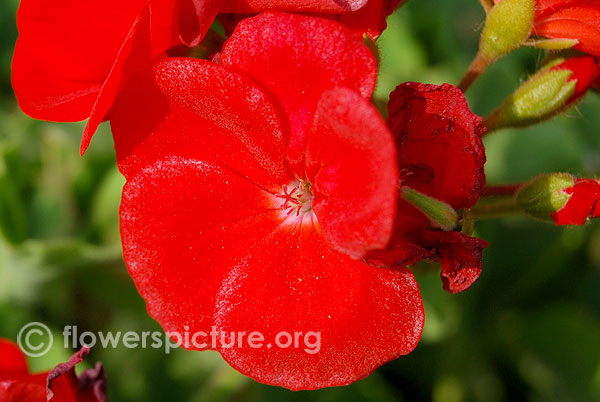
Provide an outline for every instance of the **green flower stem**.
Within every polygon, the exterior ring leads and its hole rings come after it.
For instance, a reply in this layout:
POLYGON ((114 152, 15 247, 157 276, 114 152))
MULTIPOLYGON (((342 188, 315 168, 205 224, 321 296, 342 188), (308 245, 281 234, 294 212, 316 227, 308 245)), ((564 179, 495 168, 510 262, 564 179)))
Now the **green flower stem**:
POLYGON ((482 197, 499 196, 510 196, 514 195, 517 191, 524 183, 516 183, 514 184, 498 185, 490 186, 486 186, 483 191, 482 197))
POLYGON ((461 233, 470 236, 473 234, 475 222, 475 219, 471 211, 472 210, 467 208, 462 211, 462 218, 460 222, 461 224, 461 233))
POLYGON ((503 196, 499 197, 484 197, 471 209, 471 213, 476 220, 491 219, 508 216, 519 215, 523 213, 513 196, 503 196))

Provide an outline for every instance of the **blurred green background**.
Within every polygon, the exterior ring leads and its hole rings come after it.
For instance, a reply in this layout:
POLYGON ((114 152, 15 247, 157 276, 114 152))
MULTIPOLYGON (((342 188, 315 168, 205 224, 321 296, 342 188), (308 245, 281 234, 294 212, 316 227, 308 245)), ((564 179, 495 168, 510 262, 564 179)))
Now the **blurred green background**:
MULTIPOLYGON (((216 353, 176 351, 167 356, 161 349, 94 349, 86 362, 103 361, 109 380, 109 396, 112 401, 423 401, 446 402, 477 401, 600 401, 600 225, 596 222, 582 227, 559 228, 517 217, 477 223, 477 233, 492 244, 486 251, 483 275, 469 291, 454 296, 442 291, 438 269, 416 269, 426 308, 426 324, 421 342, 412 354, 387 364, 371 376, 348 387, 294 393, 278 388, 261 385, 229 368, 216 353)), ((146 315, 145 307, 121 261, 118 227, 118 207, 123 180, 116 170, 109 128, 104 125, 84 158, 77 152, 83 124, 55 124, 31 120, 20 112, 10 86, 10 61, 16 36, 15 17, 18 0, 3 0, 0 4, 0 198, 0 337, 15 339, 20 328, 30 320, 48 323, 58 339, 47 356, 29 359, 33 370, 47 370, 73 353, 63 348, 60 336, 64 325, 77 325, 81 331, 160 331, 160 327, 146 315)), ((400 82, 457 83, 476 51, 478 32, 484 17, 477 0, 412 0, 389 19, 389 27, 380 40, 382 58, 376 100, 382 105, 390 91, 400 82)), ((600 99, 592 93, 577 109, 553 121, 523 130, 498 132, 486 139, 488 183, 524 180, 542 172, 565 171, 590 177, 600 176, 600 99)), ((473 110, 480 115, 489 112, 541 63, 542 53, 522 48, 491 68, 467 95, 473 110)))

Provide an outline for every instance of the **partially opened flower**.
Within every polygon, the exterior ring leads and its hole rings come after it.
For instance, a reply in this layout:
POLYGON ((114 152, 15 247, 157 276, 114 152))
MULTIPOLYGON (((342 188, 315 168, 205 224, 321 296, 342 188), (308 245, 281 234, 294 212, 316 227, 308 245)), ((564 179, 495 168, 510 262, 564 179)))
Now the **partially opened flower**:
POLYGON ((397 87, 391 94, 388 106, 389 112, 387 123, 396 139, 398 166, 400 170, 400 184, 402 188, 407 187, 429 198, 422 201, 399 196, 395 228, 392 240, 386 249, 370 252, 365 260, 373 265, 391 267, 408 265, 425 258, 441 261, 444 289, 454 293, 467 289, 479 276, 482 266, 482 250, 488 245, 484 241, 455 231, 457 222, 441 225, 426 214, 430 209, 421 205, 438 203, 443 207, 456 210, 472 207, 481 195, 485 182, 484 166, 485 156, 481 138, 485 130, 480 118, 471 112, 462 92, 447 83, 441 86, 412 83, 406 83, 397 87))
POLYGON ((537 0, 536 9, 532 34, 538 36, 553 39, 573 39, 576 43, 573 48, 595 56, 600 56, 600 0, 537 0))
MULTIPOLYGON (((493 30, 491 38, 505 30, 506 38, 498 37, 494 39, 500 43, 510 38, 513 30, 510 18, 517 20, 522 20, 523 25, 534 38, 543 38, 550 39, 550 42, 539 42, 539 46, 551 49, 570 47, 595 56, 600 56, 600 0, 492 0, 495 5, 504 2, 506 12, 499 13, 497 26, 493 30), (507 24, 503 29, 502 23, 507 24)), ((518 47, 521 43, 514 42, 514 46, 518 47)), ((521 40, 528 39, 523 36, 521 40)))
POLYGON ((85 347, 71 357, 67 363, 59 364, 50 372, 30 375, 25 357, 14 343, 4 339, 0 339, 0 396, 0 401, 7 402, 40 402, 44 401, 59 402, 106 402, 106 381, 101 363, 97 363, 96 368, 86 370, 78 377, 75 372, 75 366, 82 361, 84 356, 89 353, 89 348, 85 347))
POLYGON ((384 269, 370 267, 357 260, 370 250, 386 247, 392 232, 397 194, 398 172, 393 138, 370 100, 376 79, 375 59, 361 40, 335 21, 280 13, 265 13, 242 21, 221 54, 221 65, 202 60, 170 58, 157 63, 153 70, 131 82, 118 100, 111 119, 119 167, 127 179, 120 212, 124 256, 127 266, 148 306, 149 312, 170 333, 260 333, 265 341, 261 348, 217 337, 215 343, 182 342, 189 349, 216 348, 233 367, 259 381, 296 390, 347 384, 369 375, 376 367, 414 349, 423 326, 423 306, 414 276, 406 268, 384 269), (284 348, 272 343, 279 334, 319 334, 319 347, 308 352, 305 346, 284 348))
POLYGON ((506 55, 522 46, 531 46, 551 50, 557 50, 574 49, 596 57, 600 57, 600 0, 493 0, 493 6, 486 0, 481 2, 487 10, 487 16, 480 40, 478 53, 459 85, 462 90, 466 90, 490 65, 506 55))
POLYGON ((553 222, 558 225, 580 225, 592 218, 600 217, 600 183, 596 180, 575 177, 567 173, 555 173, 537 176, 519 188, 515 196, 516 204, 528 215, 540 219, 553 222))

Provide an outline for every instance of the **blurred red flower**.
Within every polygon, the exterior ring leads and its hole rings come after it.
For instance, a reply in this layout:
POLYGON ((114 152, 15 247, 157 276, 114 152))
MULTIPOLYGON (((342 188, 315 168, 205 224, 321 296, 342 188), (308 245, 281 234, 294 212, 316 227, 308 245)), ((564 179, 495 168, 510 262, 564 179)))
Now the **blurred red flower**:
MULTIPOLYGON (((485 182, 484 166, 485 153, 481 138, 485 130, 480 118, 472 113, 462 92, 452 85, 446 84, 441 86, 412 83, 406 83, 399 86, 391 93, 388 105, 389 112, 387 123, 396 139, 398 165, 400 172, 401 186, 407 186, 448 204, 455 209, 471 208, 481 195, 485 182)), ((488 245, 485 241, 454 231, 446 232, 433 229, 424 215, 406 201, 399 197, 394 234, 387 249, 370 252, 366 259, 371 264, 390 267, 405 266, 425 258, 441 261, 443 288, 453 293, 467 289, 480 275, 482 264, 482 250, 488 245)))
MULTIPOLYGON (((243 20, 222 50, 221 65, 202 60, 170 58, 157 63, 152 71, 127 87, 117 101, 111 117, 119 167, 127 179, 121 207, 121 229, 125 261, 153 317, 169 332, 185 333, 257 331, 270 341, 280 332, 320 331, 322 342, 319 352, 311 355, 301 348, 253 348, 219 342, 214 346, 233 367, 259 381, 292 389, 310 389, 351 383, 371 373, 377 366, 411 351, 419 340, 423 323, 423 306, 415 279, 405 267, 391 270, 371 267, 356 260, 370 250, 385 247, 392 232, 397 193, 398 174, 393 138, 370 100, 375 85, 376 65, 373 55, 360 39, 335 21, 274 12, 243 20)), ((186 341, 185 347, 203 349, 186 341)))
POLYGON ((95 369, 85 370, 78 378, 75 372, 75 367, 89 352, 89 348, 85 347, 71 357, 67 363, 59 364, 50 372, 30 375, 25 357, 21 352, 17 345, 8 340, 0 338, 0 395, 0 402, 40 402, 44 401, 59 402, 106 402, 106 381, 101 363, 97 363, 95 369))

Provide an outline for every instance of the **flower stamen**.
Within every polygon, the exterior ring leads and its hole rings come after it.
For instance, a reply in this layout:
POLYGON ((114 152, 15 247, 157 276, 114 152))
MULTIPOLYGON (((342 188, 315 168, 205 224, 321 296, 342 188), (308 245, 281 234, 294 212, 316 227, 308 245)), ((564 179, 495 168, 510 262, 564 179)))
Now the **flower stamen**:
POLYGON ((283 185, 282 188, 283 194, 275 195, 279 198, 285 200, 281 206, 282 210, 287 210, 287 214, 288 216, 295 212, 297 217, 302 212, 308 212, 312 210, 312 205, 313 195, 310 189, 311 188, 310 183, 303 180, 299 180, 288 185, 283 185), (291 191, 288 188, 293 187, 291 191))

